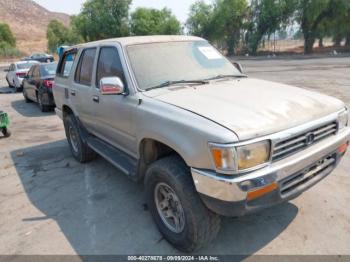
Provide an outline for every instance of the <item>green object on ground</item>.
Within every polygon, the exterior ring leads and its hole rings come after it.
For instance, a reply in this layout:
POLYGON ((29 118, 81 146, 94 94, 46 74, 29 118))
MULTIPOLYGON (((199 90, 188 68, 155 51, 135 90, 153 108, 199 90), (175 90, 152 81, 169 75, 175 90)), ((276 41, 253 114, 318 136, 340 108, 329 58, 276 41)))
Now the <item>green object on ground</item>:
POLYGON ((5 137, 9 137, 11 134, 8 128, 9 124, 10 124, 10 120, 9 119, 8 114, 2 111, 0 111, 0 127, 1 131, 5 137))

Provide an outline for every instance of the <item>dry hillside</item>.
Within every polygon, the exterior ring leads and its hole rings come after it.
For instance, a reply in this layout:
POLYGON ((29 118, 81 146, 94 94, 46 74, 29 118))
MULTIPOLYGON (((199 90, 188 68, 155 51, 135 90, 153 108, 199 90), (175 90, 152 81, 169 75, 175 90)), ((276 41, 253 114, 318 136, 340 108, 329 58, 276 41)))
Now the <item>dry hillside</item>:
POLYGON ((36 3, 32 0, 0 0, 0 22, 4 22, 8 23, 16 37, 17 41, 17 47, 23 52, 28 54, 37 51, 43 51, 47 50, 47 45, 46 32, 48 23, 53 19, 61 20, 64 24, 68 25, 70 21, 70 17, 67 14, 51 12, 36 3))

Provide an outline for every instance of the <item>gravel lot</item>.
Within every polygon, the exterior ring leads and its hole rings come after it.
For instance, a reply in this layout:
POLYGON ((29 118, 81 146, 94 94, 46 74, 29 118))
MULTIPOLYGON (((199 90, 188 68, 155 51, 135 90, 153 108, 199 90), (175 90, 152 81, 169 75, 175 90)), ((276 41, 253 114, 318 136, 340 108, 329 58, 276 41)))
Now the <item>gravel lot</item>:
MULTIPOLYGON (((154 224, 148 211, 144 209, 143 186, 128 180, 106 161, 100 158, 89 164, 81 165, 72 158, 65 138, 61 121, 52 113, 41 113, 36 104, 25 104, 21 94, 5 93, 10 90, 5 87, 4 73, 0 72, 0 109, 7 111, 10 115, 12 122, 11 128, 13 135, 8 139, 0 139, 0 254, 179 254, 161 236, 154 224)), ((295 200, 291 202, 266 210, 261 213, 241 218, 225 218, 219 235, 215 242, 200 252, 204 254, 239 254, 249 256, 253 254, 350 254, 350 159, 348 154, 333 174, 295 200)), ((241 61, 250 76, 294 85, 315 90, 341 98, 350 106, 350 58, 325 58, 321 59, 293 60, 245 60, 241 61)))

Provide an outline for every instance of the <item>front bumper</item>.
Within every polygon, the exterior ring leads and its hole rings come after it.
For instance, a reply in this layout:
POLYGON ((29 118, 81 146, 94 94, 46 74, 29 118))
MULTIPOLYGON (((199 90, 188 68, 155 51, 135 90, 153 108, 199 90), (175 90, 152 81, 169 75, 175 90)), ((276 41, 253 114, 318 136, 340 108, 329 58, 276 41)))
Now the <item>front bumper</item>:
POLYGON ((338 148, 348 142, 350 137, 350 128, 345 128, 336 135, 328 138, 304 150, 289 157, 273 163, 266 167, 247 174, 235 177, 224 176, 208 170, 203 170, 192 168, 191 170, 196 189, 207 207, 216 213, 227 216, 241 216, 294 198, 330 174, 338 164, 343 154, 338 152, 338 148), (249 201, 247 199, 248 193, 272 184, 275 183, 278 185, 277 189, 259 198, 249 201))

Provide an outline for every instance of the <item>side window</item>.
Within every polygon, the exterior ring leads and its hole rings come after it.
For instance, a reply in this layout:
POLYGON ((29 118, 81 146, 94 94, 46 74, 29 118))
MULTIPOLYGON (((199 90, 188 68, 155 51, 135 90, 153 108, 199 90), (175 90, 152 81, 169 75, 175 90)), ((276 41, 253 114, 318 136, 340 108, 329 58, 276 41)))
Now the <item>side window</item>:
POLYGON ((15 71, 15 65, 13 64, 11 64, 10 69, 10 71, 15 71))
POLYGON ((94 61, 96 53, 96 48, 91 48, 83 51, 78 64, 75 76, 75 81, 81 84, 86 85, 91 85, 92 76, 94 61))
POLYGON ((75 61, 76 53, 67 53, 69 54, 65 54, 60 65, 60 67, 58 71, 58 75, 62 76, 63 77, 69 77, 74 61, 75 61))
POLYGON ((118 77, 125 83, 124 73, 123 70, 119 54, 117 48, 113 47, 101 47, 100 51, 97 69, 96 85, 99 89, 99 84, 101 79, 104 77, 112 77, 110 76, 118 77))

